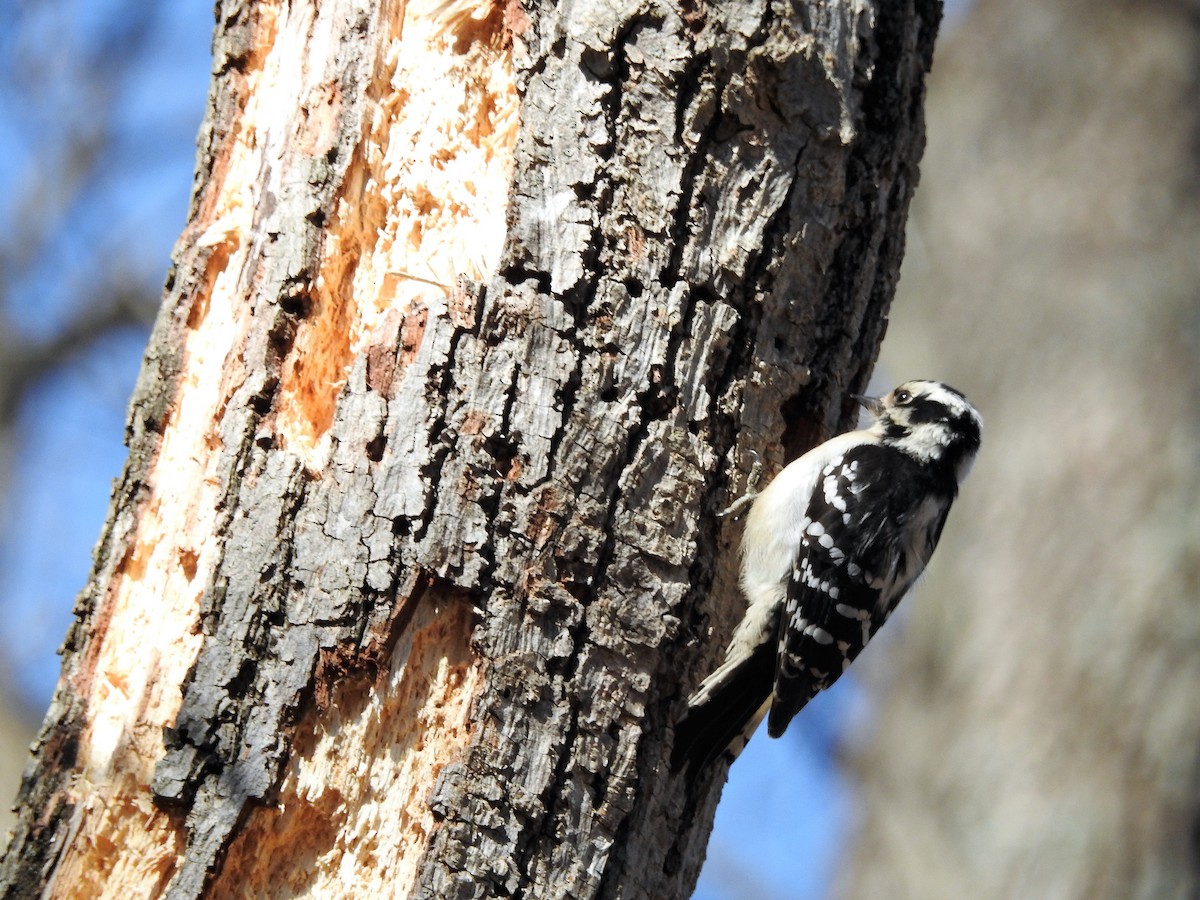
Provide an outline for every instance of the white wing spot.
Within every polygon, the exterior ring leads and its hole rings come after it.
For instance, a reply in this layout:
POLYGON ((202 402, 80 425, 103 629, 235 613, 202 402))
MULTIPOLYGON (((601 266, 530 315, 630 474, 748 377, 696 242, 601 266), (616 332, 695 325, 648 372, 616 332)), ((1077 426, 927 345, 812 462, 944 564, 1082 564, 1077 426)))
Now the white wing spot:
POLYGON ((847 508, 846 499, 839 493, 839 480, 834 474, 827 474, 822 486, 825 501, 833 507, 841 512, 845 513, 847 508))
POLYGON ((816 625, 810 625, 804 629, 804 633, 809 635, 818 643, 824 645, 828 645, 833 643, 833 638, 830 633, 816 625))
POLYGON ((818 587, 819 583, 810 566, 806 558, 797 577, 805 584, 811 587, 818 587))

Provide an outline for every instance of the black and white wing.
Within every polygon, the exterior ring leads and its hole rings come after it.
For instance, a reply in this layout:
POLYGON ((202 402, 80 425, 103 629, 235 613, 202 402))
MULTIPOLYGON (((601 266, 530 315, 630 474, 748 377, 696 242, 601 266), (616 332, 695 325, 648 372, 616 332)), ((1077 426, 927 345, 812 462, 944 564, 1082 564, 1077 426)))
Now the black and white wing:
POLYGON ((834 683, 866 645, 916 579, 932 553, 953 497, 932 487, 909 456, 876 444, 864 444, 850 448, 823 468, 805 514, 802 537, 788 585, 780 629, 768 733, 774 738, 782 734, 792 718, 815 694, 834 683))

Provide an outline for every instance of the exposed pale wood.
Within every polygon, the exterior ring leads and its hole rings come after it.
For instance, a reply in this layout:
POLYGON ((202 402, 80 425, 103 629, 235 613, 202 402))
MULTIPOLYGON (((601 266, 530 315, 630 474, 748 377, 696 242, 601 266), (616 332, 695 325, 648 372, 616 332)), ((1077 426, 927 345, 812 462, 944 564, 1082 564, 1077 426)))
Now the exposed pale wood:
POLYGON ((741 605, 731 584, 736 525, 718 520, 752 448, 775 465, 846 423, 881 340, 922 143, 921 102, 939 4, 814 3, 790 13, 732 0, 680 11, 672 4, 266 3, 219 4, 212 103, 201 138, 196 196, 130 417, 130 455, 67 648, 63 678, 21 797, 22 819, 1 873, 9 894, 236 896, 244 892, 359 896, 369 887, 422 897, 682 897, 694 884, 720 785, 701 780, 690 794, 664 765, 681 700, 718 655, 741 605))

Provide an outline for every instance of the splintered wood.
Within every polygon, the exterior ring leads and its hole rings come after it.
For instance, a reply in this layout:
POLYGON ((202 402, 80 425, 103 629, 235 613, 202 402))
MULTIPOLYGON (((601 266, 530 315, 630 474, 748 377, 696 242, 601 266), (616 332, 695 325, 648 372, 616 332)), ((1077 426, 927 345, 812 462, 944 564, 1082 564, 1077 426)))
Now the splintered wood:
POLYGON ((452 757, 446 747, 465 744, 469 732, 468 714, 482 674, 468 648, 474 613, 462 599, 437 600, 426 596, 376 679, 351 676, 333 685, 328 707, 296 740, 293 757, 275 805, 254 813, 232 846, 211 897, 273 896, 285 884, 287 896, 340 897, 406 897, 417 878, 418 851, 436 824, 427 798, 439 772, 452 757))
POLYGON ((288 447, 319 467, 337 396, 354 356, 361 351, 384 314, 432 305, 440 308, 459 274, 481 282, 495 270, 505 235, 505 213, 519 116, 503 5, 485 0, 407 2, 385 47, 362 125, 363 135, 326 229, 320 271, 312 296, 316 309, 300 324, 293 351, 283 366, 277 427, 288 447))
MULTIPOLYGON (((388 31, 348 139, 348 98, 330 72, 343 22, 310 4, 257 4, 239 71, 230 77, 237 126, 219 135, 182 246, 197 254, 199 277, 180 309, 181 377, 167 418, 135 530, 91 621, 93 638, 71 683, 88 711, 78 742, 79 773, 66 800, 75 806, 66 847, 51 879, 77 898, 166 884, 182 849, 180 824, 149 799, 148 786, 164 751, 163 728, 174 725, 184 681, 204 640, 198 612, 221 548, 216 540, 229 479, 224 417, 234 397, 270 353, 280 354, 278 390, 262 426, 279 449, 298 455, 315 476, 328 464, 328 431, 348 370, 387 312, 442 308, 459 273, 481 280, 495 268, 501 247, 519 109, 502 6, 489 2, 426 2, 385 9, 375 26, 388 31), (289 172, 279 163, 297 149, 318 162, 346 152, 351 158, 314 247, 263 224, 272 209, 290 201, 289 172), (272 296, 260 260, 271 253, 319 257, 316 279, 300 278, 272 296), (265 303, 302 307, 291 343, 260 348, 265 303)), ((475 676, 467 660, 430 660, 420 654, 424 631, 401 646, 413 653, 427 705, 412 700, 411 665, 401 660, 375 693, 361 694, 345 729, 374 728, 361 745, 382 753, 388 782, 410 778, 405 798, 434 779, 433 760, 387 733, 391 707, 416 716, 429 747, 464 729, 465 713, 443 696, 452 689, 469 699, 464 683, 475 676)), ((352 795, 378 786, 379 766, 339 771, 326 734, 306 748, 321 757, 289 772, 286 799, 253 829, 259 840, 271 841, 270 821, 328 805, 332 791, 352 795)), ((391 808, 385 823, 390 841, 407 827, 419 836, 430 824, 391 808)), ((465 624, 453 616, 444 627, 465 630, 450 643, 466 647, 465 624)), ((364 801, 363 810, 390 810, 364 801)))

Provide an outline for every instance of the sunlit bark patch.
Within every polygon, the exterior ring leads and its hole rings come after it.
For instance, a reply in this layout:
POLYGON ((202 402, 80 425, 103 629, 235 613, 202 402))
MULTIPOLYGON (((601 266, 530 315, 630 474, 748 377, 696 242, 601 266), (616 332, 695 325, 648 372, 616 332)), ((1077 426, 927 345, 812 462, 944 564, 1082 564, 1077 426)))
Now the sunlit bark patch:
POLYGON ((436 825, 427 798, 445 764, 454 758, 452 747, 464 748, 470 733, 469 715, 483 672, 468 644, 474 617, 469 603, 457 597, 436 596, 432 591, 423 595, 390 655, 379 668, 379 677, 350 673, 331 685, 324 715, 305 717, 313 729, 299 735, 276 803, 253 812, 230 850, 211 897, 269 896, 284 884, 297 896, 406 897, 416 880, 419 853, 395 854, 391 848, 421 846, 436 825))
POLYGON ((312 466, 320 461, 338 397, 355 356, 364 349, 385 312, 433 306, 440 311, 458 275, 484 281, 496 268, 505 234, 505 215, 518 123, 518 100, 512 70, 512 37, 506 28, 504 6, 485 0, 416 0, 402 5, 368 86, 361 141, 356 145, 328 226, 309 313, 302 319, 281 376, 276 426, 290 449, 303 454, 312 466))

